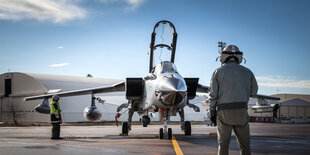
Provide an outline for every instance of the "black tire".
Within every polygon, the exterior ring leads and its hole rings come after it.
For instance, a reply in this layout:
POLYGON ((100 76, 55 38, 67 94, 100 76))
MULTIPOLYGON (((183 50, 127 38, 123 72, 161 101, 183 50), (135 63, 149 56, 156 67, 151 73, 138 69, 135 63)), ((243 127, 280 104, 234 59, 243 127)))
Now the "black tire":
POLYGON ((162 139, 163 139, 163 128, 160 128, 159 133, 159 138, 162 139))
POLYGON ((191 135, 191 122, 187 121, 185 121, 185 129, 184 133, 185 131, 185 135, 191 135))
POLYGON ((172 129, 170 128, 168 128, 168 139, 172 139, 172 129))
POLYGON ((122 125, 122 134, 128 134, 128 122, 123 122, 122 125))

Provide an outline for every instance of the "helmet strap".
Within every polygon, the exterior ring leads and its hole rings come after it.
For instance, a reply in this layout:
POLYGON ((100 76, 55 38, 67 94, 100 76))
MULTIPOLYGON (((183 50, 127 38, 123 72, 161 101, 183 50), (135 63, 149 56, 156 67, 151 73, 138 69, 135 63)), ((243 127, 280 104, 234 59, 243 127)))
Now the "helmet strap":
POLYGON ((238 58, 234 56, 229 56, 225 59, 224 63, 226 63, 232 60, 230 59, 233 58, 234 58, 234 61, 238 62, 238 58))

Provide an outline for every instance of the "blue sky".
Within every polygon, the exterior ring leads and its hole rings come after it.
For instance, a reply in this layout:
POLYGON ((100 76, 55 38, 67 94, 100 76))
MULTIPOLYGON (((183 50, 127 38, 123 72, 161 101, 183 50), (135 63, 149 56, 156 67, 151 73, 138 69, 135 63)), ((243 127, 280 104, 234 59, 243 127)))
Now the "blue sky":
POLYGON ((310 33, 310 2, 306 0, 254 0, 250 1, 230 0, 223 1, 207 0, 76 0, 26 0, 22 1, 16 0, 0 0, 0 73, 11 72, 19 72, 85 76, 89 73, 95 77, 123 79, 127 77, 144 77, 148 71, 148 49, 154 24, 158 21, 164 19, 173 22, 178 34, 175 63, 180 73, 185 77, 200 77, 200 83, 208 85, 213 71, 220 66, 220 62, 215 60, 218 55, 217 41, 222 41, 239 46, 247 61, 244 65, 253 71, 259 83, 259 93, 264 94, 289 93, 310 94, 310 53, 309 49, 310 33))

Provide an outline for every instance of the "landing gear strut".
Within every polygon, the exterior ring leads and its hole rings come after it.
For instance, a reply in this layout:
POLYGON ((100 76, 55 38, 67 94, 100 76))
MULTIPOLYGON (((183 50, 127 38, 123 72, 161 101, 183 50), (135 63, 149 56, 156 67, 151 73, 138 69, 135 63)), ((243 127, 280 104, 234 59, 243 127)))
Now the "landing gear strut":
POLYGON ((122 134, 128 134, 129 131, 131 131, 131 127, 132 117, 134 113, 134 111, 135 110, 131 109, 131 104, 129 102, 129 106, 130 108, 128 108, 128 122, 123 122, 122 127, 122 134))
POLYGON ((184 130, 185 135, 191 135, 191 122, 189 121, 184 121, 184 111, 182 108, 179 112, 179 113, 181 120, 181 128, 183 132, 184 130))
POLYGON ((168 123, 170 119, 169 113, 169 109, 168 108, 165 112, 165 116, 166 116, 164 119, 164 128, 160 128, 159 133, 159 138, 162 139, 163 139, 164 135, 167 135, 167 139, 172 139, 172 129, 170 128, 168 128, 168 123))

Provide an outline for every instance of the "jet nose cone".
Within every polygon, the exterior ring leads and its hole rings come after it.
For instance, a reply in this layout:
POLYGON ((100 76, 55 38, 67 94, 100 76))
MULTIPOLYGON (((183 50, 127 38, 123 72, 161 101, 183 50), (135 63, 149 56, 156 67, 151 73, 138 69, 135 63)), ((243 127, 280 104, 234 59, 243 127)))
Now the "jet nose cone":
POLYGON ((169 106, 173 105, 177 105, 183 101, 184 99, 185 93, 183 92, 163 92, 162 94, 161 92, 160 99, 164 104, 169 106))
POLYGON ((184 81, 178 78, 168 78, 167 80, 166 78, 164 85, 163 84, 163 89, 166 89, 166 91, 183 92, 187 91, 186 90, 186 88, 184 82, 184 81))
POLYGON ((159 101, 163 104, 167 106, 174 106, 178 105, 186 100, 187 93, 187 89, 186 84, 183 78, 180 76, 176 74, 166 74, 159 78, 158 84, 156 87, 156 96, 159 101))

